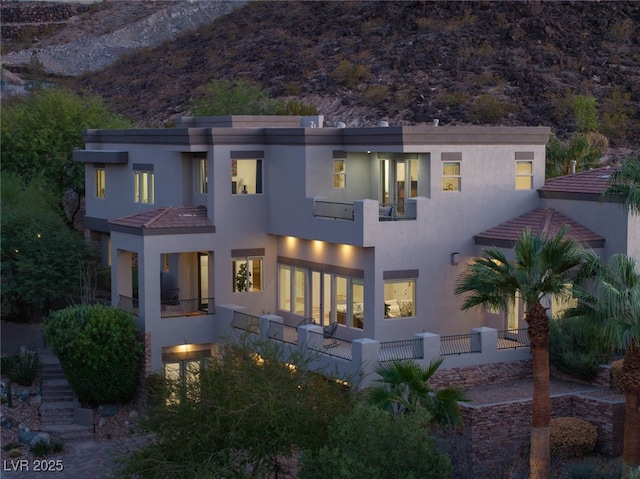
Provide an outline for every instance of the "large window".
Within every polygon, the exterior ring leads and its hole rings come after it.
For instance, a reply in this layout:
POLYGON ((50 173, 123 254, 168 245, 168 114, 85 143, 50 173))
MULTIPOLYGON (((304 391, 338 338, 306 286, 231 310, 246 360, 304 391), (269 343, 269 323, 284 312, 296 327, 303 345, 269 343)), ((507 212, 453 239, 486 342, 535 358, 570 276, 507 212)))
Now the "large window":
POLYGON ((409 317, 415 315, 415 283, 415 279, 410 279, 406 280, 384 280, 384 318, 390 318, 409 317))
POLYGON ((282 311, 292 313, 302 317, 311 317, 319 324, 326 326, 332 322, 336 322, 346 327, 364 329, 364 283, 363 279, 340 274, 284 264, 278 264, 278 309, 282 311))
POLYGON ((516 161, 516 167, 515 186, 516 190, 533 190, 533 161, 516 161))
POLYGON ((442 163, 442 191, 461 191, 461 161, 446 161, 442 163))
POLYGON ((207 168, 208 166, 206 154, 200 154, 194 155, 196 178, 195 176, 196 192, 200 194, 208 194, 208 172, 207 168))
POLYGON ((134 169, 133 173, 134 177, 134 203, 153 204, 154 202, 154 174, 152 165, 134 165, 134 169))
POLYGON ((262 159, 231 159, 232 190, 232 194, 262 194, 262 159))
POLYGON ((96 197, 102 199, 106 198, 106 173, 104 165, 95 165, 95 187, 96 197))
POLYGON ((233 292, 251 292, 262 291, 262 267, 263 259, 260 257, 250 257, 246 258, 232 258, 233 278, 233 292))

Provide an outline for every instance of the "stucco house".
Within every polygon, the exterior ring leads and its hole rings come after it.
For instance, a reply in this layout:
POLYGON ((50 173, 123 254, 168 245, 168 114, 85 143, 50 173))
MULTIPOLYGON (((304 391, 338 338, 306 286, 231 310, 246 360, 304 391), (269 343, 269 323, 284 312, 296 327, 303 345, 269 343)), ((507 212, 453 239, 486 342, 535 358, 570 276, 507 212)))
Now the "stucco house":
POLYGON ((400 341, 420 335, 454 335, 488 327, 498 330, 523 328, 517 317, 503 312, 461 311, 461 300, 453 295, 455 280, 465 265, 490 244, 508 248, 524 227, 547 229, 570 224, 570 234, 606 256, 620 250, 638 256, 640 229, 619 205, 600 203, 596 191, 570 190, 577 180, 593 179, 591 172, 545 182, 545 149, 551 129, 542 127, 420 126, 386 126, 354 128, 324 126, 323 117, 293 117, 232 116, 182 119, 169 129, 89 130, 84 132, 85 149, 74 152, 74 160, 86 163, 86 233, 102 244, 104 259, 112 268, 112 302, 135 313, 148 341, 147 369, 180 372, 185 350, 193 361, 210 356, 222 334, 222 318, 228 311, 241 311, 248 316, 274 318, 287 329, 314 322, 304 332, 337 323, 336 336, 366 349, 367 342, 400 341))

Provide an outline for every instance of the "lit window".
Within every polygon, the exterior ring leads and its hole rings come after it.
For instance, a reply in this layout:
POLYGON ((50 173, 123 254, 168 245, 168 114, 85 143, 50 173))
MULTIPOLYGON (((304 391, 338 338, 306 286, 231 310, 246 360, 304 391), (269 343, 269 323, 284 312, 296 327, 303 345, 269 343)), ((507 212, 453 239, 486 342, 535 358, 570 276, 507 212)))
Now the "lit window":
POLYGON ((384 318, 394 318, 415 316, 415 279, 409 280, 386 280, 384 283, 384 318))
POLYGON ((352 322, 353 328, 364 329, 364 285, 363 280, 354 278, 351 284, 351 302, 352 322))
POLYGON ((333 176, 333 184, 334 188, 345 188, 346 186, 345 159, 334 159, 333 176))
POLYGON ((135 168, 133 172, 134 176, 134 203, 153 204, 154 202, 154 174, 153 170, 137 170, 135 168))
POLYGON ((233 292, 254 292, 262 290, 262 258, 258 257, 251 257, 247 258, 235 258, 232 260, 233 276, 233 292))
POLYGON ((199 156, 195 156, 196 186, 196 192, 200 194, 208 194, 208 180, 207 161, 206 154, 199 156))
POLYGON ((442 163, 443 170, 442 171, 442 191, 460 191, 461 187, 461 162, 457 161, 453 161, 451 162, 447 161, 442 163))
POLYGON ((232 190, 232 194, 262 194, 262 159, 231 159, 232 190))
POLYGON ((291 311, 291 267, 286 265, 279 265, 278 274, 279 289, 279 293, 278 308, 284 311, 291 311))
POLYGON ((533 189, 533 161, 516 161, 516 167, 515 186, 516 190, 529 190, 533 189))
POLYGON ((95 166, 95 185, 96 189, 95 190, 97 198, 106 198, 106 172, 104 166, 95 166))

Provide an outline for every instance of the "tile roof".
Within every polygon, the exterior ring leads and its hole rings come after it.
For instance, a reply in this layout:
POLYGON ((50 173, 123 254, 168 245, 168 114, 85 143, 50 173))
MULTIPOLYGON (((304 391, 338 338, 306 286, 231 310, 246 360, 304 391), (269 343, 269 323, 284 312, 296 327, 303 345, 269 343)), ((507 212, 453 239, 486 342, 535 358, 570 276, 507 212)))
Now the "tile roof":
POLYGON ((203 206, 185 206, 181 207, 167 207, 148 211, 110 220, 108 223, 115 226, 142 229, 189 229, 214 228, 213 223, 208 219, 207 212, 207 208, 203 206))
POLYGON ((554 194, 574 194, 585 196, 591 196, 596 199, 600 197, 609 184, 611 174, 616 168, 605 167, 563 176, 547 180, 543 186, 538 190, 541 197, 548 197, 554 194))
POLYGON ((524 229, 529 228, 533 234, 538 234, 552 237, 556 235, 564 225, 569 227, 566 237, 573 239, 587 246, 598 248, 604 247, 604 238, 556 210, 552 208, 534 210, 474 236, 476 245, 494 245, 500 247, 512 247, 516 240, 520 238, 524 229))

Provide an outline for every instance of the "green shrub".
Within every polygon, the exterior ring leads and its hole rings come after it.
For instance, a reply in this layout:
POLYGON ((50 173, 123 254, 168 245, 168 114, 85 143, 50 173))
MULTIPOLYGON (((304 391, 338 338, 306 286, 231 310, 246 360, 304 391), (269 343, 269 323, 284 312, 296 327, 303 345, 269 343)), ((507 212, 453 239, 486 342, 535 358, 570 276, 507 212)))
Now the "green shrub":
POLYGON ((482 94, 473 102, 469 105, 468 118, 472 123, 495 123, 500 121, 510 113, 516 110, 515 106, 505 102, 502 102, 494 96, 489 94, 482 94))
POLYGON ((55 312, 47 319, 44 332, 45 337, 53 352, 58 356, 70 385, 82 401, 95 405, 116 402, 126 402, 135 395, 138 368, 143 348, 142 344, 137 338, 137 328, 133 316, 115 308, 98 305, 91 306, 79 305, 55 312))
POLYGON ((318 450, 308 450, 303 452, 300 462, 299 479, 306 479, 381 479, 385 478, 406 479, 437 479, 447 477, 451 470, 451 463, 447 456, 438 452, 434 441, 427 426, 429 415, 423 410, 395 418, 379 408, 358 404, 346 415, 336 417, 329 431, 327 444, 318 450))
POLYGON ((52 450, 51 445, 43 441, 40 441, 29 447, 31 448, 28 450, 36 457, 42 457, 50 454, 52 450))
POLYGON ((389 87, 382 85, 375 85, 367 87, 362 96, 365 102, 370 105, 375 106, 380 104, 389 98, 389 87))
POLYGON ((295 115, 306 116, 317 115, 318 111, 316 106, 311 104, 305 103, 301 101, 293 99, 288 100, 270 100, 266 109, 265 114, 284 115, 295 115))
POLYGON ((23 353, 2 357, 1 362, 2 373, 8 376, 9 380, 23 386, 31 386, 37 378, 40 373, 42 366, 38 353, 33 351, 28 351, 23 353))
POLYGON ((597 436, 597 431, 595 427, 588 422, 578 418, 568 417, 552 418, 550 425, 550 448, 552 457, 558 458, 581 457, 591 453, 595 447, 597 436))
POLYGON ((367 66, 353 63, 347 60, 342 60, 331 73, 330 76, 347 87, 352 88, 356 87, 360 82, 367 81, 371 76, 371 71, 367 66))
POLYGON ((607 362, 610 353, 600 338, 600 333, 597 327, 579 318, 565 318, 550 321, 550 331, 549 352, 551 364, 560 371, 570 375, 576 378, 589 381, 595 378, 600 365, 607 362))

